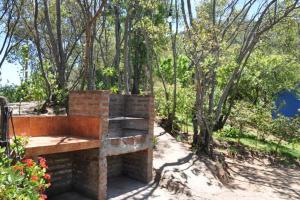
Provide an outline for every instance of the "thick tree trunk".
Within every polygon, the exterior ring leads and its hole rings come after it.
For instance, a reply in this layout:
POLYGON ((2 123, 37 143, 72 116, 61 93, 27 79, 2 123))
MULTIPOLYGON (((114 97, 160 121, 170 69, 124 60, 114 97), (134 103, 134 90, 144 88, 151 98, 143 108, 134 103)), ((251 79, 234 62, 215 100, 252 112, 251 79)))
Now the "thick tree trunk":
POLYGON ((115 53, 114 62, 114 66, 118 75, 117 81, 118 79, 118 88, 119 92, 122 91, 122 82, 120 66, 121 45, 121 34, 120 17, 120 6, 118 1, 115 6, 114 4, 115 22, 115 53))
POLYGON ((139 68, 141 67, 137 66, 140 64, 133 65, 134 67, 134 73, 133 82, 131 94, 138 94, 140 93, 139 88, 140 77, 139 68))
MULTIPOLYGON (((139 94, 139 89, 141 73, 142 73, 141 71, 142 61, 141 50, 140 48, 134 48, 134 54, 133 71, 133 83, 131 93, 134 94, 139 94)), ((141 41, 141 38, 138 32, 134 36, 135 40, 137 44, 137 47, 139 46, 141 41)))
POLYGON ((62 42, 61 22, 61 2, 60 0, 56 0, 56 25, 57 39, 58 53, 59 59, 58 78, 58 85, 59 89, 65 89, 65 82, 66 78, 65 75, 66 70, 65 61, 65 55, 62 42))
POLYGON ((87 90, 92 90, 94 89, 93 76, 93 70, 91 66, 90 65, 90 53, 91 53, 90 49, 91 45, 91 26, 87 26, 86 28, 86 32, 85 37, 86 38, 85 45, 84 67, 85 71, 85 77, 87 81, 87 90))
POLYGON ((53 60, 51 61, 54 61, 57 72, 57 82, 59 86, 60 89, 62 89, 61 86, 61 69, 62 71, 60 64, 59 51, 56 38, 55 38, 53 29, 51 24, 50 15, 49 17, 48 1, 46 0, 44 0, 44 11, 46 26, 48 35, 49 35, 51 50, 50 50, 53 60))
POLYGON ((129 49, 130 38, 131 30, 130 32, 131 26, 130 28, 131 21, 131 17, 129 12, 126 18, 125 25, 124 42, 124 60, 125 70, 124 74, 125 82, 125 94, 130 94, 130 57, 130 47, 129 49))
POLYGON ((200 132, 198 140, 199 140, 198 145, 198 153, 204 152, 205 153, 210 156, 212 156, 212 135, 210 131, 208 130, 204 124, 203 123, 200 127, 200 132))
POLYGON ((196 107, 193 112, 192 125, 193 123, 193 140, 192 145, 193 147, 197 147, 199 144, 198 137, 199 133, 197 120, 196 111, 196 107))

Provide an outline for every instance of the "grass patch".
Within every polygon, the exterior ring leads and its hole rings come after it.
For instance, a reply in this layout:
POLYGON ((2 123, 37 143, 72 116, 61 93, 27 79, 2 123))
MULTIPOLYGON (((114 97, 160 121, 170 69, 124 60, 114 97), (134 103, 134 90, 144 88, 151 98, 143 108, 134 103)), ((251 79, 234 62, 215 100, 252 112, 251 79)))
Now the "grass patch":
MULTIPOLYGON (((283 157, 289 159, 300 159, 300 144, 298 143, 292 144, 285 142, 277 146, 277 142, 269 139, 262 140, 257 138, 257 136, 253 134, 249 133, 241 133, 240 136, 240 144, 252 150, 270 154, 274 154, 277 147, 277 150, 278 156, 283 157)), ((214 138, 220 141, 224 141, 237 143, 238 141, 238 135, 234 134, 223 134, 219 132, 215 134, 214 133, 214 138)))

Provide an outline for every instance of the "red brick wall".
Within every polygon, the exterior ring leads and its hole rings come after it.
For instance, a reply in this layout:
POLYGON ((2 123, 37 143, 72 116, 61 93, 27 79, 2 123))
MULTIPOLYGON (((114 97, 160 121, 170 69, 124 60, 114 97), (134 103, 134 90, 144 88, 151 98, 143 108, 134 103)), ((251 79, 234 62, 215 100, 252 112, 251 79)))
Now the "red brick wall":
POLYGON ((46 158, 47 163, 49 167, 48 172, 51 176, 51 186, 47 191, 48 196, 59 194, 63 192, 65 192, 71 189, 72 188, 72 184, 73 168, 72 170, 73 162, 73 153, 72 152, 68 153, 53 154, 42 156, 46 158))
POLYGON ((47 193, 50 197, 73 189, 82 193, 91 198, 96 199, 98 195, 98 191, 99 183, 98 185, 99 169, 99 149, 91 149, 89 150, 85 150, 73 152, 55 154, 45 155, 46 160, 49 167, 48 171, 51 176, 51 187, 47 191, 47 193))
POLYGON ((99 149, 94 149, 90 150, 87 150, 74 152, 73 166, 72 187, 76 190, 84 194, 88 197, 95 199, 98 197, 99 179, 99 149))
POLYGON ((151 101, 152 97, 147 95, 148 96, 127 95, 129 96, 125 96, 126 100, 125 105, 125 112, 127 116, 133 116, 138 117, 149 118, 149 108, 151 105, 151 101))
POLYGON ((74 115, 99 116, 108 116, 109 108, 109 91, 71 91, 69 95, 69 107, 68 114, 70 115, 74 115))
POLYGON ((122 156, 108 156, 107 159, 107 177, 110 178, 108 177, 118 176, 122 174, 122 168, 123 170, 122 166, 123 161, 122 156))
MULTIPOLYGON (((87 116, 14 116, 13 118, 14 128, 16 135, 25 136, 34 136, 32 137, 41 136, 62 136, 60 135, 69 136, 79 136, 98 139, 99 138, 101 121, 99 117, 87 116)), ((13 130, 12 128, 9 129, 11 137, 13 134, 13 130)), ((12 126, 10 122, 10 127, 12 126)))
POLYGON ((125 96, 123 95, 116 94, 112 94, 110 95, 109 106, 109 116, 112 117, 116 117, 125 116, 125 96))
POLYGON ((71 116, 91 116, 100 117, 102 120, 101 129, 102 127, 102 132, 103 134, 107 134, 108 129, 108 125, 109 103, 109 91, 72 91, 69 95, 69 107, 68 114, 71 116))
POLYGON ((151 153, 148 149, 146 150, 140 151, 132 153, 123 154, 114 156, 108 156, 107 158, 108 172, 108 177, 118 176, 120 175, 124 175, 137 180, 144 182, 148 182, 152 180, 152 151, 151 153))
POLYGON ((123 174, 132 178, 139 180, 139 181, 148 182, 152 180, 152 150, 148 149, 146 150, 133 153, 125 154, 122 156, 123 160, 123 174))

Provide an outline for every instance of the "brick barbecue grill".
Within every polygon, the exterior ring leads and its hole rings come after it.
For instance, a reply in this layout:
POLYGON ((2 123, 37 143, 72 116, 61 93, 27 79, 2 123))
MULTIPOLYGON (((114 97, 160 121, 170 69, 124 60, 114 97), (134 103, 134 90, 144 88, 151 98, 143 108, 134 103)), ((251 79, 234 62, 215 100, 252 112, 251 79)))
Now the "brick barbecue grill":
MULTIPOLYGON (((67 116, 14 116, 13 118, 16 134, 29 137, 29 143, 26 147, 26 156, 34 158, 38 156, 43 156, 47 159, 49 167, 49 172, 52 176, 52 185, 47 192, 50 198, 55 199, 67 192, 75 192, 87 198, 103 200, 107 198, 107 186, 110 179, 120 176, 124 176, 144 182, 148 182, 152 180, 152 169, 153 151, 152 146, 154 113, 153 96, 123 95, 111 94, 107 91, 74 91, 69 94, 69 110, 67 116)), ((112 184, 108 187, 114 187, 112 184)), ((11 128, 10 135, 12 135, 11 128)))

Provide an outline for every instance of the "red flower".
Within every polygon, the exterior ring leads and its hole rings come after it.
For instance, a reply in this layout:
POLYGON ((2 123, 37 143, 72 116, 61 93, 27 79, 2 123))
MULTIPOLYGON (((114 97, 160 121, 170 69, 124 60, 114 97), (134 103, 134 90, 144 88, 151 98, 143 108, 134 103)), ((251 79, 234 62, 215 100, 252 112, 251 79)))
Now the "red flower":
POLYGON ((47 199, 47 195, 43 194, 41 194, 39 198, 39 200, 46 200, 47 199))
POLYGON ((43 177, 45 179, 49 181, 51 180, 51 178, 50 174, 46 173, 43 177))
POLYGON ((25 159, 23 160, 22 161, 22 162, 27 164, 27 167, 31 167, 34 166, 34 161, 31 159, 25 159))
POLYGON ((37 177, 39 176, 32 176, 31 179, 31 181, 36 182, 37 182, 39 178, 37 177))
POLYGON ((48 169, 48 167, 46 163, 46 159, 41 157, 39 157, 39 163, 42 168, 47 169, 48 169))
POLYGON ((23 176, 24 175, 24 171, 20 171, 20 175, 23 176))

